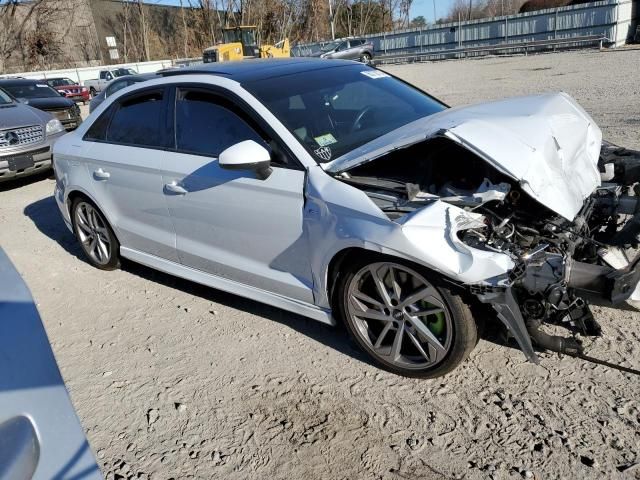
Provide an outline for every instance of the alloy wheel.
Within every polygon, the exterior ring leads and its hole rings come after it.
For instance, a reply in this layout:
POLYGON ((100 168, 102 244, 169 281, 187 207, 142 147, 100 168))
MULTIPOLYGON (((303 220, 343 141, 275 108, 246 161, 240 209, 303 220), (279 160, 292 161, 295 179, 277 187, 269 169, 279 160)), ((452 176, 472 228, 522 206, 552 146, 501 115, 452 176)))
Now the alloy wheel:
POLYGON ((106 265, 110 261, 112 253, 112 246, 106 222, 99 211, 89 203, 85 202, 79 202, 75 210, 75 221, 80 242, 85 253, 94 261, 100 265, 106 265))
POLYGON ((371 353, 383 362, 404 369, 424 369, 440 363, 446 356, 452 344, 453 332, 451 316, 440 293, 423 275, 403 265, 390 262, 378 262, 367 265, 358 271, 349 282, 347 290, 346 309, 357 335, 371 353))

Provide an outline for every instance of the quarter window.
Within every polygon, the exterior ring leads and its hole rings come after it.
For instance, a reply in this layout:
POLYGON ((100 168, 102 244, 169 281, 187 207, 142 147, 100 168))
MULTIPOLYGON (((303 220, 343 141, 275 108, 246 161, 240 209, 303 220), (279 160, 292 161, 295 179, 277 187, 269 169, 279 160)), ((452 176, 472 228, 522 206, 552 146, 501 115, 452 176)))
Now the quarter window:
POLYGON ((167 135, 163 133, 164 117, 164 111, 163 92, 155 91, 122 100, 112 118, 107 133, 107 142, 119 143, 147 147, 167 147, 167 135))
POLYGON ((87 131, 83 139, 87 141, 106 141, 106 134, 110 119, 112 114, 115 107, 112 105, 104 112, 100 116, 90 127, 87 131))
POLYGON ((228 147, 245 140, 253 140, 266 146, 265 142, 255 130, 237 114, 233 110, 233 106, 223 99, 209 93, 198 91, 179 91, 176 103, 176 137, 177 149, 184 152, 199 154, 216 157, 228 147))

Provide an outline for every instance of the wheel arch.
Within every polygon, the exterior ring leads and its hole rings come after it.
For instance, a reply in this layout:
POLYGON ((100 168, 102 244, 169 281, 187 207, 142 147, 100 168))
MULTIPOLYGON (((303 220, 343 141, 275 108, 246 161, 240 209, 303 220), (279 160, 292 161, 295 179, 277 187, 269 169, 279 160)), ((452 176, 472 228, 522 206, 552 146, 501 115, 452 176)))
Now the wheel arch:
POLYGON ((367 258, 379 260, 382 259, 395 260, 422 272, 428 272, 428 276, 432 279, 441 283, 446 283, 449 289, 450 288, 467 297, 467 290, 462 285, 450 279, 443 274, 435 270, 424 263, 400 254, 384 249, 380 250, 366 247, 367 246, 348 246, 336 252, 327 265, 325 280, 326 295, 331 309, 334 310, 335 293, 343 267, 357 261, 367 258))
POLYGON ((73 203, 77 198, 84 198, 93 203, 106 219, 120 245, 122 245, 119 233, 112 219, 105 211, 91 194, 85 190, 79 187, 71 189, 66 195, 65 202, 65 206, 73 226, 74 221, 73 217, 73 213, 71 210, 73 203))

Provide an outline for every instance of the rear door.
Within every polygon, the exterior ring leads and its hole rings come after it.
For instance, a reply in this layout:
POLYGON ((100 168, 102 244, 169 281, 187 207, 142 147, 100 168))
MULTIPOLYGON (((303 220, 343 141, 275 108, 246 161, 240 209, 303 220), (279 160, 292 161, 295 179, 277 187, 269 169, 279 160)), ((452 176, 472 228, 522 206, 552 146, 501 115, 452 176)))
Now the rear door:
POLYGON ((163 86, 136 91, 115 101, 89 129, 84 139, 93 143, 88 152, 87 167, 96 199, 100 207, 116 230, 122 246, 170 260, 177 260, 175 249, 175 234, 163 194, 161 167, 167 148, 173 144, 172 125, 167 116, 168 92, 163 86))
POLYGON ((201 87, 176 88, 175 112, 176 152, 167 156, 164 165, 165 196, 176 231, 176 245, 180 262, 187 266, 248 285, 308 302, 313 301, 306 238, 303 232, 303 213, 305 172, 276 140, 268 135, 250 114, 231 99, 229 92, 201 87), (253 140, 271 150, 273 171, 267 179, 257 178, 255 171, 222 169, 218 163, 218 155, 227 148, 244 140, 253 140))

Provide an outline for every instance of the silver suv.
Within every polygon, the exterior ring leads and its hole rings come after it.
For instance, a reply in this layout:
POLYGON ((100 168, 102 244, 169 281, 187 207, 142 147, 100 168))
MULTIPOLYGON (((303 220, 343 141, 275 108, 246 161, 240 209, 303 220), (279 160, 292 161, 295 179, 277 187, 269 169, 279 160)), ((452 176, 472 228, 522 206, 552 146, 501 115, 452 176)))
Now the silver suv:
POLYGON ((357 60, 368 65, 373 57, 374 48, 373 43, 361 38, 346 38, 348 39, 337 40, 324 45, 321 49, 318 55, 321 58, 351 60, 357 60))
POLYGON ((60 121, 48 113, 19 102, 0 88, 0 182, 20 176, 24 176, 39 172, 51 167, 52 161, 52 147, 56 140, 65 133, 64 127, 60 121))

